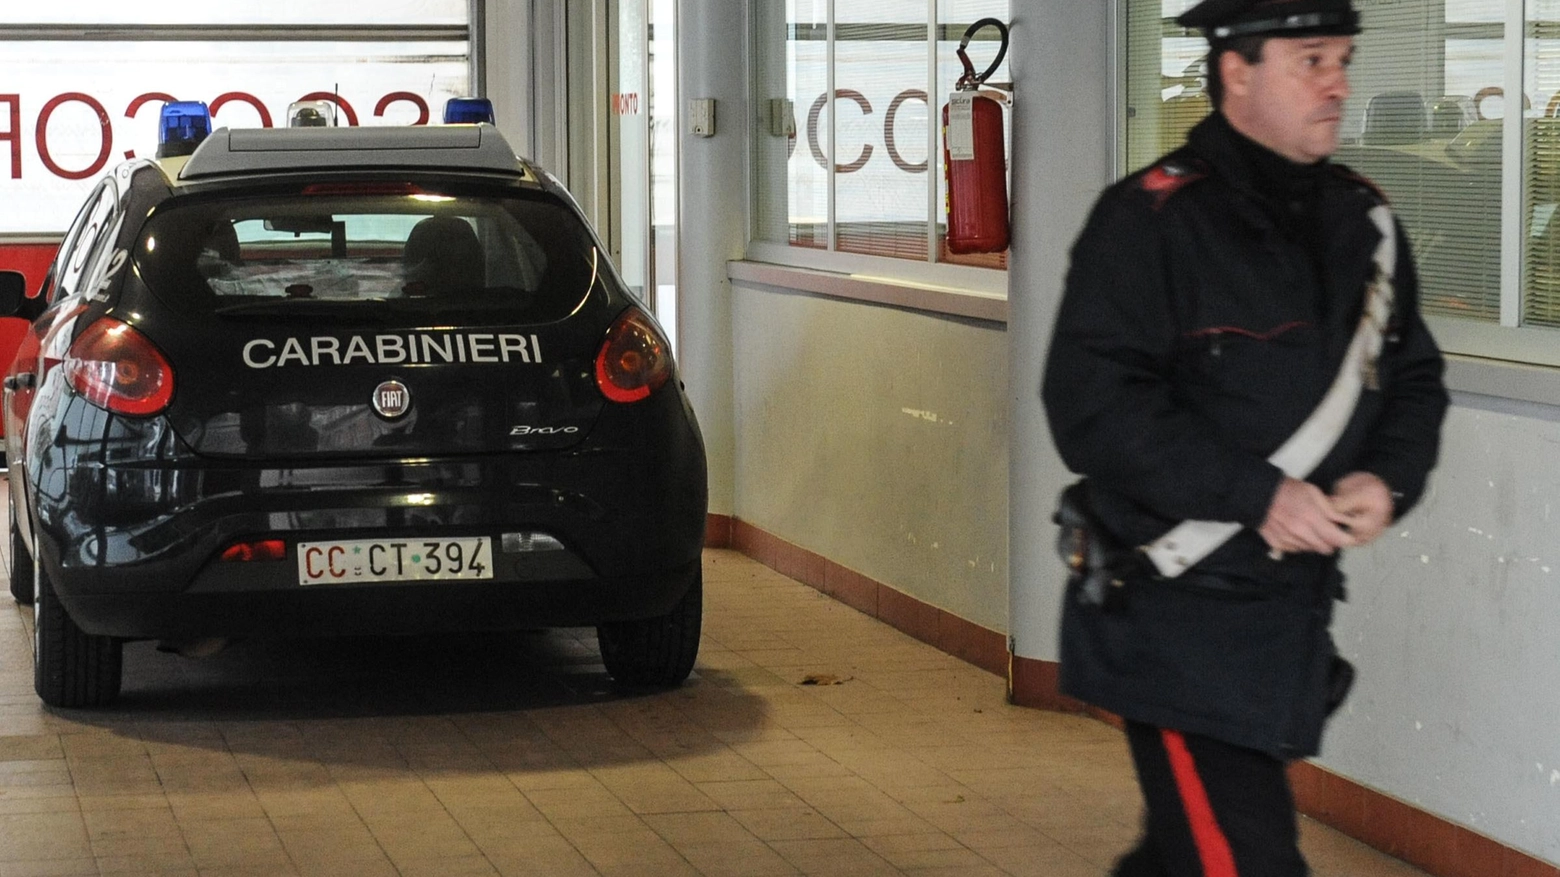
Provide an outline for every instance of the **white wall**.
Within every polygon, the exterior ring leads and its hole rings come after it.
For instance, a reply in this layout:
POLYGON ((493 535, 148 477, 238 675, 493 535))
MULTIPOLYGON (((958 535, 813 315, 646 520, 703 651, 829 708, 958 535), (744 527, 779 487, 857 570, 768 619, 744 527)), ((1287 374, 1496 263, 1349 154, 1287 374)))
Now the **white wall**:
POLYGON ((1007 431, 1005 331, 999 325, 765 288, 735 288, 734 347, 739 353, 735 379, 736 515, 741 519, 901 591, 989 629, 1007 630, 1007 431))
POLYGON ((1560 446, 1560 409, 1456 393, 1445 431, 1442 459, 1425 502, 1372 548, 1350 553, 1345 564, 1351 599, 1340 608, 1334 633, 1340 648, 1362 670, 1357 689, 1328 731, 1320 764, 1552 862, 1560 862, 1560 565, 1560 470, 1550 464, 1560 446))

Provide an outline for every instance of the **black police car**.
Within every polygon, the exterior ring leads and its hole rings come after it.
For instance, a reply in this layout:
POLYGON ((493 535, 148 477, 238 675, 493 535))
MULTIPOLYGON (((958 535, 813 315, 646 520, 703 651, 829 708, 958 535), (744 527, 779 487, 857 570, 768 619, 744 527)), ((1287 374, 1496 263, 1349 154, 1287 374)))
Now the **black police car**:
MULTIPOLYGON (((606 668, 620 683, 672 686, 690 673, 699 643, 706 478, 703 444, 660 328, 620 280, 571 198, 552 177, 515 155, 491 124, 394 128, 218 129, 186 155, 122 165, 98 185, 65 238, 44 290, 48 301, 4 383, 11 471, 13 595, 35 601, 36 690, 48 705, 107 705, 120 692, 122 641, 153 638, 177 645, 255 634, 317 635, 596 625, 606 668)), ((161 153, 188 152, 207 120, 170 112, 161 153)))

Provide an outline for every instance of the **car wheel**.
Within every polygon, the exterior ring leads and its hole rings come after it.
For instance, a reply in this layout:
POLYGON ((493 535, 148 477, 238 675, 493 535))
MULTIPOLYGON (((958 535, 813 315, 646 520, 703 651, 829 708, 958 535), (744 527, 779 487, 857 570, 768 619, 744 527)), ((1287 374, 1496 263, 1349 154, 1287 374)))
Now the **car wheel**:
POLYGON ((110 705, 119 695, 122 675, 122 643, 113 637, 90 635, 81 630, 60 603, 46 572, 39 565, 35 576, 36 588, 34 613, 35 690, 45 704, 58 707, 92 707, 110 705))
POLYGON ((702 614, 702 571, 696 572, 688 592, 666 615, 643 620, 603 624, 596 628, 603 660, 609 674, 621 685, 668 687, 680 684, 692 670, 698 652, 702 614))
POLYGON ((14 520, 14 510, 10 529, 10 563, 9 576, 11 593, 16 602, 22 605, 31 605, 34 601, 34 587, 33 564, 30 552, 24 544, 14 520))

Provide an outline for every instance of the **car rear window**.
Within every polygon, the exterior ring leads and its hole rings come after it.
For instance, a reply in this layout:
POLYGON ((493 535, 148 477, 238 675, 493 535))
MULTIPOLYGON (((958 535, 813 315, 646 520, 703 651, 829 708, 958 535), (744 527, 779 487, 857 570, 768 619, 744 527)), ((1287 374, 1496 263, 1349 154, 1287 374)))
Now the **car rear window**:
POLYGON ((570 314, 588 293, 596 275, 598 254, 586 227, 569 209, 547 196, 481 197, 416 194, 300 195, 201 200, 159 211, 145 226, 136 247, 135 261, 152 293, 180 307, 222 313, 329 310, 394 307, 433 311, 461 310, 491 313, 495 320, 551 321, 570 314))

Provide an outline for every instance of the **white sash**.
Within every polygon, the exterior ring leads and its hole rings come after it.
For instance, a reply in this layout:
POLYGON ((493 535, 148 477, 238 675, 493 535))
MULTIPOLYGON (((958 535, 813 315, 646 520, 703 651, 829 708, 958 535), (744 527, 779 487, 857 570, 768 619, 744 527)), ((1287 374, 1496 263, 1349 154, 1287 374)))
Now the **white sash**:
MULTIPOLYGON (((1291 437, 1267 459, 1290 477, 1303 480, 1318 466, 1339 440, 1352 416, 1364 386, 1376 387, 1376 364, 1383 342, 1383 331, 1393 305, 1393 278, 1396 260, 1396 233, 1390 210, 1382 204, 1368 213, 1383 236, 1374 256, 1376 274, 1368 286, 1364 311, 1337 376, 1319 405, 1291 437)), ((1187 520, 1142 549, 1164 577, 1175 578, 1213 552, 1241 530, 1241 523, 1187 520)))

